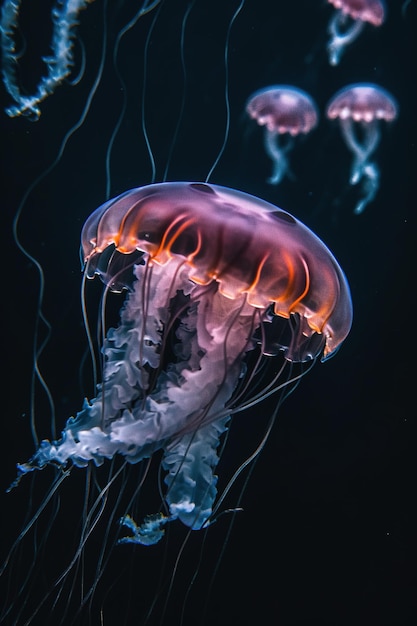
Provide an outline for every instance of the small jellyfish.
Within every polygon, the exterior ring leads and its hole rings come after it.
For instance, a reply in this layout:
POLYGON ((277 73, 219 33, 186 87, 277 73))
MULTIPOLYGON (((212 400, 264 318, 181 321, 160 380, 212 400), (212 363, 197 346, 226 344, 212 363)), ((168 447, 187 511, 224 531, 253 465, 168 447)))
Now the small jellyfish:
POLYGON ((343 53, 346 47, 356 40, 364 28, 366 23, 370 23, 374 26, 379 26, 383 23, 385 16, 385 8, 382 0, 328 0, 336 9, 328 27, 328 33, 331 37, 327 47, 329 58, 329 63, 334 66, 338 64, 343 53))
POLYGON ((287 154, 293 149, 295 137, 300 134, 307 134, 318 124, 318 111, 313 99, 304 91, 295 87, 284 85, 275 85, 258 90, 249 99, 246 106, 247 114, 261 126, 265 126, 265 134, 264 143, 266 152, 273 162, 273 171, 271 176, 266 180, 271 184, 275 185, 279 184, 284 176, 290 174, 287 154), (283 146, 281 142, 281 135, 287 135, 283 146))
POLYGON ((379 169, 376 163, 369 161, 380 141, 380 124, 382 119, 388 122, 393 121, 398 115, 398 106, 394 98, 384 89, 377 85, 369 83, 348 85, 336 93, 328 103, 326 113, 330 120, 338 119, 346 145, 352 152, 354 157, 351 169, 350 184, 355 185, 361 182, 362 186, 362 194, 354 210, 356 214, 362 213, 366 206, 374 199, 379 187, 379 169))

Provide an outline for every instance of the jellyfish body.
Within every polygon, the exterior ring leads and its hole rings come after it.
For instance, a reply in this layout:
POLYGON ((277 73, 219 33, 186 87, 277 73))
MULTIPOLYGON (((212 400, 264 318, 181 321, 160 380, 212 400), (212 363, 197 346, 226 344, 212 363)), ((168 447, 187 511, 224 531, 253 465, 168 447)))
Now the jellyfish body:
POLYGON ((265 127, 265 134, 264 143, 266 152, 273 162, 273 173, 267 181, 271 184, 279 184, 284 176, 289 174, 289 165, 287 155, 293 149, 294 139, 297 135, 309 133, 318 123, 318 111, 313 99, 305 92, 295 87, 284 85, 277 85, 264 88, 252 94, 247 103, 246 108, 247 114, 260 125, 265 127), (286 136, 286 143, 282 144, 282 135, 286 136))
POLYGON ((330 64, 334 66, 338 64, 347 46, 357 39, 365 27, 366 23, 376 26, 380 26, 383 22, 385 18, 385 10, 384 3, 380 0, 328 0, 335 8, 336 10, 328 26, 328 32, 331 37, 327 47, 330 64))
MULTIPOLYGON (((64 467, 69 463, 81 467, 100 464, 120 454, 132 465, 162 449, 162 468, 167 472, 165 500, 169 515, 150 516, 139 527, 128 514, 122 521, 134 534, 124 540, 152 545, 162 537, 164 524, 177 518, 194 530, 208 525, 216 493, 216 470, 219 441, 236 406, 242 407, 241 382, 256 373, 245 370, 244 357, 260 344, 260 359, 269 359, 282 352, 286 363, 311 361, 320 356, 323 360, 334 354, 349 332, 352 316, 349 287, 341 269, 327 248, 309 229, 287 213, 248 194, 215 185, 182 182, 154 184, 127 192, 98 208, 85 223, 81 240, 87 278, 99 275, 109 291, 128 290, 117 329, 108 329, 102 350, 104 357, 102 384, 98 385, 97 394, 75 417, 68 420, 59 441, 43 440, 30 462, 18 466, 19 476, 51 464, 64 467), (276 319, 283 321, 285 329, 275 330, 276 319)), ((283 381, 276 379, 271 388, 283 381)))
POLYGON ((346 145, 353 154, 353 161, 351 169, 350 184, 355 185, 361 182, 362 190, 361 198, 353 211, 357 214, 362 213, 365 208, 374 198, 379 188, 380 173, 377 164, 370 160, 374 153, 380 141, 380 127, 381 121, 391 122, 398 116, 398 107, 394 98, 384 89, 377 85, 369 83, 347 85, 334 95, 327 105, 327 117, 332 120, 338 119, 346 145))

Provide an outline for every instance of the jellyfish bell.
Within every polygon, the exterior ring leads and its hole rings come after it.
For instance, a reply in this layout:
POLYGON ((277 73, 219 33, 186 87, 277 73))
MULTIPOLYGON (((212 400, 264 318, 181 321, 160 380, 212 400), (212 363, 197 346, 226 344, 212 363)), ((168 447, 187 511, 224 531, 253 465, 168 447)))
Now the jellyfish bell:
POLYGON ((393 122, 398 114, 398 104, 390 93, 378 85, 370 83, 357 83, 346 86, 337 92, 330 100, 326 109, 328 119, 338 121, 346 144, 353 155, 353 161, 351 169, 350 184, 355 185, 361 182, 361 197, 353 211, 359 215, 375 197, 379 188, 380 173, 377 164, 371 160, 379 144, 381 135, 381 122, 393 122))
POLYGON ((279 184, 284 176, 289 174, 289 165, 287 155, 293 148, 295 136, 306 134, 315 128, 318 122, 318 110, 312 98, 304 91, 295 87, 286 85, 275 85, 258 90, 250 97, 246 105, 246 113, 261 126, 265 126, 264 144, 266 152, 273 162, 273 173, 267 181, 271 184, 279 184), (286 143, 282 144, 281 136, 285 135, 287 139, 286 143))
POLYGON ((261 125, 266 126, 270 132, 275 131, 282 134, 286 133, 295 136, 301 133, 306 133, 316 126, 318 119, 318 114, 317 109, 311 97, 305 92, 300 89, 291 86, 283 85, 278 85, 261 89, 254 93, 250 98, 247 104, 247 113, 261 125))
POLYGON ((328 32, 331 37, 327 47, 329 62, 333 66, 338 65, 346 47, 358 38, 367 23, 376 27, 381 26, 385 18, 385 4, 380 0, 328 0, 329 3, 334 6, 336 10, 328 26, 328 32))
POLYGON ((346 86, 338 91, 332 98, 328 104, 327 110, 327 114, 330 119, 346 119, 351 118, 355 121, 360 122, 370 123, 374 120, 382 119, 388 122, 392 121, 397 117, 398 111, 398 106, 392 95, 386 90, 378 85, 370 83, 357 83, 346 86))
POLYGON ((354 19, 373 24, 374 26, 378 26, 383 23, 385 16, 385 4, 380 0, 328 0, 328 2, 334 6, 338 10, 354 19))
POLYGON ((177 182, 154 184, 129 191, 102 205, 86 220, 81 237, 87 278, 98 275, 110 290, 128 289, 118 328, 108 328, 102 349, 104 357, 102 380, 95 395, 74 418, 69 418, 59 441, 43 441, 29 462, 18 466, 20 476, 49 465, 84 467, 91 463, 98 465, 120 454, 132 465, 162 450, 162 468, 166 473, 165 514, 148 517, 139 526, 128 513, 122 522, 133 533, 123 540, 150 545, 160 540, 165 524, 176 519, 195 531, 209 525, 216 491, 219 439, 228 427, 229 417, 295 380, 283 373, 290 364, 329 358, 345 339, 351 327, 352 307, 348 283, 335 258, 316 235, 291 215, 266 202, 242 192, 212 184, 177 182), (261 391, 256 378, 264 362, 280 352, 284 358, 278 374, 261 391), (244 365, 246 355, 256 349, 260 352, 253 369, 244 365), (133 281, 121 281, 128 267, 133 274, 133 281), (275 324, 279 318, 290 332, 275 324))

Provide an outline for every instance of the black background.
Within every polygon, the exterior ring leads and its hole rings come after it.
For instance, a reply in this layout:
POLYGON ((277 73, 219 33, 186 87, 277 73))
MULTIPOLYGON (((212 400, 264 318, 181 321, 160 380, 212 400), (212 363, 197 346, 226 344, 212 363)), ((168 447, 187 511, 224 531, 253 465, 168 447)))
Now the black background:
MULTIPOLYGON (((416 3, 387 2, 387 21, 380 29, 367 25, 359 39, 347 49, 338 67, 330 67, 326 56, 327 26, 334 9, 323 0, 246 0, 232 24, 239 2, 223 0, 167 0, 139 20, 119 43, 116 72, 112 58, 118 35, 142 3, 96 0, 80 13, 71 79, 76 79, 85 58, 86 66, 80 81, 61 85, 42 105, 40 121, 7 118, 3 107, 11 102, 1 89, 2 215, 3 372, 1 458, 2 554, 7 554, 30 506, 29 478, 9 494, 3 493, 15 477, 15 463, 27 460, 33 451, 29 420, 32 350, 39 289, 39 271, 14 243, 12 225, 25 192, 34 185, 20 209, 18 241, 43 268, 45 281, 42 309, 51 326, 51 337, 38 362, 54 400, 58 429, 80 408, 90 383, 81 382, 79 373, 85 345, 80 303, 81 277, 79 238, 82 224, 91 211, 105 201, 108 183, 111 196, 154 180, 205 180, 224 142, 227 120, 225 91, 231 112, 226 147, 209 181, 256 194, 297 216, 323 239, 336 256, 350 281, 354 310, 354 327, 339 353, 327 363, 317 365, 280 409, 279 419, 259 459, 242 500, 244 511, 236 515, 225 553, 215 569, 231 517, 225 514, 208 533, 199 574, 185 605, 183 625, 203 623, 217 625, 401 625, 417 623, 416 477, 415 342, 416 285, 415 272, 416 81, 415 50, 416 3), (394 95, 399 104, 399 118, 391 124, 381 123, 382 138, 376 156, 382 175, 378 196, 359 217, 352 213, 358 191, 348 186, 350 159, 337 125, 325 119, 325 106, 330 97, 345 84, 364 81, 378 83, 394 95), (290 84, 306 90, 315 99, 321 115, 317 129, 297 143, 290 160, 294 177, 274 187, 266 184, 271 165, 263 150, 261 130, 244 115, 245 102, 252 92, 270 84, 290 84), (110 181, 106 174, 106 155, 123 106, 123 93, 127 104, 109 161, 110 181), (90 95, 92 99, 85 118, 69 138, 61 157, 56 160, 66 133, 78 123, 90 95), (154 176, 143 130, 145 126, 156 169, 154 176)), ((82 618, 62 613, 35 618, 34 623, 101 624, 97 606, 104 604, 104 624, 145 624, 144 616, 152 603, 164 554, 163 544, 149 548, 118 547, 92 612, 82 618)), ((30 91, 39 79, 50 39, 50 5, 23 6, 17 47, 26 48, 21 61, 21 80, 30 91)), ((222 463, 230 474, 258 441, 273 405, 266 404, 236 418, 222 463)), ((146 624, 179 624, 185 595, 196 567, 203 533, 194 533, 180 564, 164 618, 156 611, 146 624)), ((71 499, 84 489, 81 469, 62 487, 62 516, 41 559, 44 578, 59 558, 59 546, 70 543, 73 528, 71 499)), ((36 401, 39 437, 49 437, 50 408, 37 384, 36 401)), ((171 527, 172 554, 176 555, 184 531, 171 527)), ((45 336, 45 325, 40 323, 39 343, 45 336)), ((100 527, 92 541, 101 543, 100 527)), ((24 551, 19 571, 27 567, 24 551)), ((29 541, 27 558, 32 559, 33 549, 29 541)))

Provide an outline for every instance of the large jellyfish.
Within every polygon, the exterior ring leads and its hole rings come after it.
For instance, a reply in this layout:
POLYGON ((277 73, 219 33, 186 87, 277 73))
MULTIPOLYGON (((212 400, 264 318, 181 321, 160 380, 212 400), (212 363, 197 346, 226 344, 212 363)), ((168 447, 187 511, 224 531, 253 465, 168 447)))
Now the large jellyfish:
POLYGON ((334 66, 338 65, 346 47, 358 38, 367 23, 377 27, 381 25, 385 18, 385 6, 382 0, 328 0, 328 2, 334 6, 336 10, 328 26, 328 31, 330 38, 327 48, 329 59, 329 63, 334 66))
POLYGON ((249 99, 246 106, 246 110, 249 116, 261 126, 265 126, 264 146, 266 151, 273 163, 273 174, 268 178, 268 182, 274 185, 279 184, 284 176, 289 174, 289 164, 287 155, 291 152, 294 146, 294 140, 296 136, 309 133, 318 123, 318 111, 313 99, 303 90, 288 85, 275 85, 258 90, 249 99), (285 137, 284 143, 282 143, 281 135, 285 137))
POLYGON ((332 97, 327 106, 327 117, 332 120, 338 120, 346 144, 353 156, 350 178, 350 185, 361 184, 361 196, 353 212, 359 215, 375 197, 379 188, 380 173, 377 164, 371 160, 380 142, 380 126, 382 121, 391 122, 398 116, 398 106, 393 96, 380 86, 370 83, 359 83, 345 86, 332 97))
POLYGON ((307 228, 289 214, 248 194, 219 186, 199 183, 162 183, 134 189, 104 204, 91 215, 83 227, 82 246, 87 278, 98 274, 109 291, 129 290, 118 328, 108 329, 103 347, 103 379, 94 398, 73 418, 69 419, 59 441, 43 441, 29 462, 18 466, 19 476, 50 464, 66 467, 70 463, 81 468, 92 462, 97 465, 120 454, 132 465, 163 449, 162 467, 166 473, 166 512, 148 517, 139 527, 129 514, 122 521, 134 533, 123 541, 151 544, 162 538, 165 523, 177 519, 196 531, 209 524, 216 493, 217 448, 231 415, 275 392, 281 385, 293 382, 285 364, 327 359, 336 351, 349 332, 352 316, 350 293, 344 274, 325 245, 307 228), (281 353, 285 356, 283 367, 263 389, 256 380, 263 363, 281 353), (258 346, 259 355, 250 369, 245 364, 245 356, 258 346))

